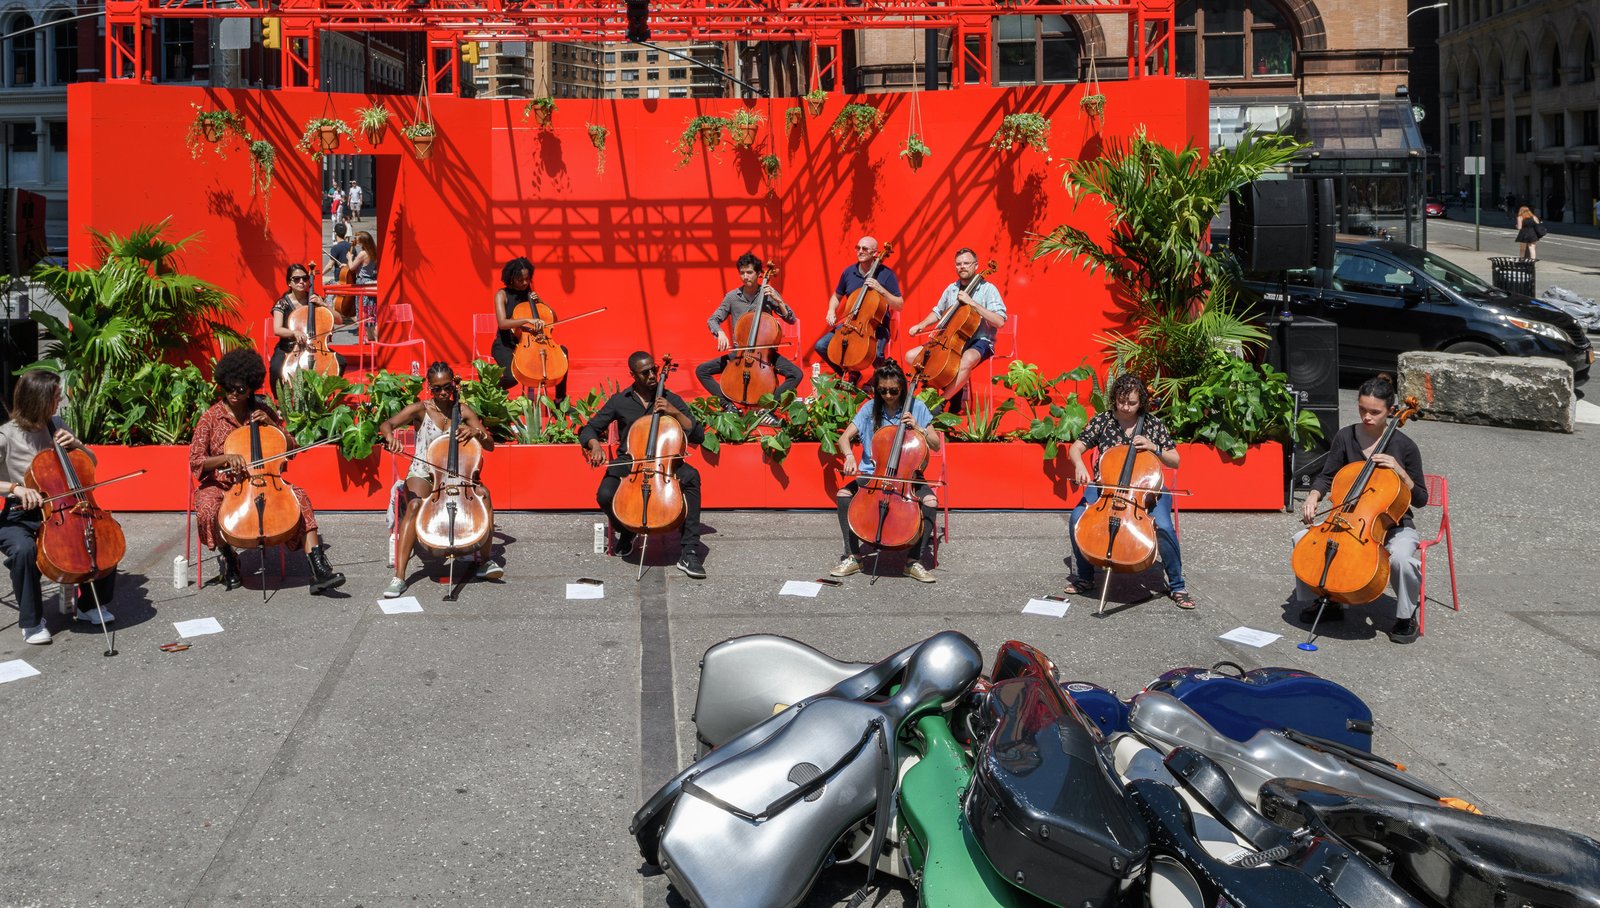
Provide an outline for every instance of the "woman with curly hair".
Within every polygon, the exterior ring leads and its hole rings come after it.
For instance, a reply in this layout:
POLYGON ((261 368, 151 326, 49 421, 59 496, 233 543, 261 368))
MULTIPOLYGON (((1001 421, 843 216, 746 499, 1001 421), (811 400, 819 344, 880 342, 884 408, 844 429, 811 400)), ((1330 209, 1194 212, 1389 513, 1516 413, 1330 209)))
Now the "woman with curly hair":
MULTIPOLYGON (((497 331, 491 349, 492 357, 503 369, 500 381, 501 388, 510 389, 517 385, 518 381, 511 371, 511 363, 519 338, 520 329, 539 331, 546 325, 540 318, 522 319, 512 318, 511 314, 519 303, 528 302, 537 315, 536 304, 543 301, 530 289, 534 266, 527 257, 518 257, 506 262, 501 271, 502 288, 496 291, 494 299, 494 312, 497 324, 497 331)), ((553 391, 553 399, 565 399, 567 395, 567 379, 564 375, 553 391)), ((560 348, 567 353, 565 345, 560 348)))
MULTIPOLYGON (((1095 588, 1094 569, 1077 544, 1075 532, 1078 522, 1089 506, 1099 499, 1102 489, 1091 482, 1091 473, 1082 459, 1089 448, 1096 448, 1098 458, 1111 448, 1131 442, 1136 450, 1154 454, 1164 468, 1177 469, 1180 457, 1161 419, 1149 412, 1149 393, 1144 381, 1135 375, 1123 373, 1112 384, 1109 396, 1114 409, 1095 414, 1068 452, 1074 471, 1074 482, 1084 487, 1083 501, 1070 514, 1069 535, 1074 557, 1074 566, 1065 588, 1067 594, 1092 594, 1095 588)), ((1168 595, 1180 609, 1196 608, 1196 599, 1187 589, 1182 572, 1181 557, 1173 522, 1171 496, 1162 492, 1150 511, 1154 526, 1158 551, 1168 584, 1168 595)), ((1108 477, 1101 476, 1099 482, 1108 482, 1108 477)))
MULTIPOLYGON (((216 521, 226 492, 249 471, 244 456, 225 453, 226 438, 234 430, 254 421, 282 429, 282 420, 258 394, 267 371, 254 349, 238 349, 225 354, 215 365, 213 375, 220 399, 205 412, 194 431, 189 464, 198 484, 193 500, 201 544, 220 551, 225 564, 221 581, 226 590, 234 590, 243 585, 236 551, 221 538, 216 521)), ((301 513, 300 527, 286 545, 302 548, 307 555, 311 573, 310 593, 319 594, 344 584, 346 577, 331 568, 319 535, 314 511, 306 492, 291 485, 301 513)))

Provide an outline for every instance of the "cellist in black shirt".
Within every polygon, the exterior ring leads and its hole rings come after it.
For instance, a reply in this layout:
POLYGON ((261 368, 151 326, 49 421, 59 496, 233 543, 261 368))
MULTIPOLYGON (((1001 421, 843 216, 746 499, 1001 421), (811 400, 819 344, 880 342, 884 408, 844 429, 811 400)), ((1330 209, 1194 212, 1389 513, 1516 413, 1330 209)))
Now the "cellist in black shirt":
MULTIPOLYGON (((1333 438, 1321 472, 1302 505, 1301 520, 1308 526, 1315 522, 1322 498, 1330 492, 1336 473, 1346 465, 1370 459, 1377 466, 1395 471, 1404 485, 1410 490, 1412 508, 1423 507, 1429 502, 1420 451, 1413 441, 1397 429, 1391 436, 1384 452, 1371 454, 1386 429, 1386 422, 1397 398, 1392 376, 1381 374, 1360 385, 1357 404, 1360 422, 1340 429, 1333 438)), ((1394 643, 1409 644, 1419 637, 1417 617, 1421 573, 1418 552, 1420 538, 1415 529, 1411 509, 1389 531, 1384 542, 1390 561, 1390 584, 1396 598, 1395 625, 1388 635, 1394 643)), ((1294 599, 1302 603, 1313 603, 1315 592, 1297 578, 1294 599)), ((1344 606, 1330 603, 1322 617, 1322 622, 1345 620, 1344 606)), ((1308 624, 1316 619, 1316 605, 1307 604, 1299 616, 1308 624)), ((1308 532, 1302 529, 1295 537, 1296 543, 1308 532)))
MULTIPOLYGON (((635 534, 618 525, 613 515, 612 502, 623 479, 629 474, 634 453, 627 450, 628 427, 653 410, 674 418, 682 425, 688 443, 699 445, 704 437, 704 427, 693 418, 681 396, 664 389, 660 397, 654 397, 658 368, 650 353, 640 351, 629 355, 628 364, 633 383, 615 395, 580 429, 579 440, 591 465, 598 466, 606 462, 603 441, 612 423, 618 424, 620 440, 616 459, 612 461, 597 491, 597 500, 610 521, 615 536, 611 555, 626 556, 634 550, 635 534)), ((696 469, 680 459, 676 464, 675 473, 685 503, 685 517, 681 533, 681 555, 676 567, 691 578, 702 579, 706 577, 698 546, 701 530, 699 516, 701 496, 700 475, 696 469)))

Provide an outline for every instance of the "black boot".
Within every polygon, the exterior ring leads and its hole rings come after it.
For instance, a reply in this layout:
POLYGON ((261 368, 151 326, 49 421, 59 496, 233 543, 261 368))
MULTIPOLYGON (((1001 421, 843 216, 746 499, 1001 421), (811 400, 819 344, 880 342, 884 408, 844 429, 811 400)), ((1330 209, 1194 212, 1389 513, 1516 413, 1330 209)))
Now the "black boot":
POLYGON ((230 546, 226 544, 220 544, 218 550, 223 562, 223 570, 220 581, 226 591, 231 591, 240 588, 243 584, 237 552, 230 546))
POLYGON ((319 544, 307 553, 312 577, 310 585, 310 592, 314 595, 342 586, 345 582, 345 575, 334 571, 327 559, 324 547, 319 544))

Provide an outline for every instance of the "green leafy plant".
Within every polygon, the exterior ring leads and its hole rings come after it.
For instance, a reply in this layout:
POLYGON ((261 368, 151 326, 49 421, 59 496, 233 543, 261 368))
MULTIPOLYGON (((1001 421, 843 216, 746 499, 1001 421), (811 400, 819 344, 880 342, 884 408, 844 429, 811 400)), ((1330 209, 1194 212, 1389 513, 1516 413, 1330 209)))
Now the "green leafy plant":
POLYGON ((609 395, 601 389, 592 389, 587 396, 557 400, 548 396, 524 397, 511 402, 518 422, 515 441, 525 444, 561 444, 576 443, 582 426, 602 408, 609 395))
POLYGON ((816 88, 804 95, 803 98, 809 111, 811 116, 816 117, 821 115, 827 98, 828 93, 820 88, 816 88))
POLYGON ((1254 364, 1221 351, 1212 351, 1200 373, 1188 384, 1182 397, 1169 400, 1160 411, 1174 440, 1211 444, 1232 458, 1243 457, 1249 445, 1269 440, 1288 443, 1313 442, 1323 437, 1319 420, 1310 410, 1301 411, 1296 419, 1294 393, 1288 388, 1286 375, 1270 366, 1254 364))
POLYGON ((109 441, 108 422, 117 399, 105 390, 124 384, 146 363, 162 360, 207 332, 227 342, 243 344, 249 341, 224 321, 237 317, 236 300, 216 285, 182 272, 182 253, 200 234, 173 240, 164 236, 171 218, 152 225, 142 225, 126 236, 91 230, 98 264, 93 268, 40 265, 32 275, 59 304, 64 318, 38 308, 29 315, 49 334, 42 360, 28 367, 62 374, 67 400, 66 419, 75 434, 90 444, 109 441))
POLYGON ((781 172, 781 161, 777 155, 772 153, 768 153, 761 156, 758 160, 764 176, 769 184, 776 184, 781 172))
POLYGON ((1106 407, 1103 391, 1093 370, 1084 363, 1053 378, 1046 378, 1035 364, 1013 360, 1005 374, 994 379, 995 383, 1005 386, 1030 409, 1030 424, 1014 438, 1044 445, 1044 457, 1050 459, 1055 458, 1061 445, 1069 444, 1079 436, 1088 422, 1089 415, 1077 392, 1077 385, 1087 378, 1092 385, 1090 405, 1098 412, 1106 407))
POLYGON ((919 169, 925 157, 931 154, 931 150, 925 143, 920 135, 913 132, 902 145, 900 154, 914 171, 919 169))
POLYGON ((969 390, 965 415, 958 426, 954 427, 951 433, 957 441, 981 443, 1003 440, 1000 426, 1006 415, 1016 410, 1017 406, 1015 399, 1007 399, 996 405, 988 395, 980 397, 969 390))
POLYGON ((731 128, 732 122, 726 118, 709 115, 698 115, 688 120, 684 129, 672 147, 679 157, 677 168, 682 169, 691 161, 697 150, 702 147, 709 152, 721 147, 723 132, 731 128))
POLYGON ((1033 148, 1049 157, 1048 141, 1051 129, 1051 120, 1042 114, 1030 112, 1005 115, 989 143, 990 148, 1001 148, 1008 151, 1019 145, 1033 148))
POLYGON ((434 124, 428 121, 413 121, 404 126, 401 131, 402 135, 409 140, 414 141, 420 138, 437 136, 437 130, 434 124))
POLYGON ((801 122, 804 116, 804 109, 798 106, 793 106, 786 109, 784 114, 786 135, 792 132, 801 122))
POLYGON ((1106 96, 1097 92, 1090 92, 1079 99, 1080 109, 1093 120, 1098 121, 1103 117, 1106 104, 1106 96))
POLYGON ((295 372, 291 380, 282 387, 280 405, 285 428, 297 446, 313 444, 328 439, 336 439, 345 458, 362 459, 370 455, 376 435, 375 427, 362 428, 357 422, 357 412, 351 401, 352 383, 337 374, 325 375, 306 369, 295 372))
POLYGON ((540 127, 549 127, 553 120, 553 116, 557 108, 556 99, 546 96, 534 98, 528 101, 523 110, 523 116, 525 121, 531 113, 540 127))
POLYGON ((517 414, 507 393, 500 385, 503 368, 491 360, 477 359, 473 364, 478 377, 474 379, 463 378, 459 381, 461 400, 469 405, 478 415, 485 427, 496 441, 512 441, 516 439, 519 423, 516 418, 517 414))
POLYGON ((605 153, 607 139, 609 132, 608 128, 602 125, 590 123, 586 126, 592 144, 596 149, 598 154, 597 173, 603 173, 605 169, 605 153))
POLYGON ((199 417, 215 399, 216 387, 196 365, 190 363, 180 367, 161 362, 147 362, 136 371, 106 388, 105 392, 116 400, 116 406, 106 419, 107 441, 127 445, 149 444, 174 445, 188 442, 199 417))
POLYGON ((766 118, 758 112, 741 108, 735 110, 728 122, 728 132, 733 145, 738 148, 748 148, 754 145, 757 132, 762 124, 766 123, 766 118))
POLYGON ((813 397, 801 398, 788 391, 777 401, 774 410, 783 418, 785 429, 793 440, 818 442, 824 454, 837 453, 836 441, 868 396, 856 387, 835 377, 824 375, 813 381, 813 397))
POLYGON ((1130 329, 1105 337, 1117 371, 1129 371, 1146 380, 1158 400, 1181 400, 1185 386, 1206 367, 1213 350, 1262 342, 1264 334, 1237 316, 1238 264, 1225 252, 1214 252, 1203 242, 1209 225, 1233 191, 1270 170, 1288 163, 1302 149, 1290 136, 1246 134, 1236 147, 1209 154, 1192 144, 1177 152, 1151 139, 1141 130, 1125 141, 1113 140, 1098 159, 1071 162, 1063 181, 1076 207, 1089 198, 1109 208, 1109 230, 1102 238, 1065 224, 1035 238, 1033 256, 1071 257, 1090 273, 1101 270, 1120 287, 1119 301, 1130 329))
POLYGON ((929 410, 933 416, 931 427, 941 432, 952 432, 961 422, 961 417, 943 410, 943 402, 938 389, 932 388, 925 388, 917 393, 917 397, 929 410))
POLYGON ((226 157, 225 146, 221 140, 230 135, 248 144, 250 137, 239 114, 226 110, 207 110, 196 104, 190 103, 196 113, 186 132, 185 141, 192 158, 198 158, 202 150, 202 139, 211 145, 220 157, 226 157))
POLYGON ((356 111, 357 121, 357 127, 371 145, 377 145, 381 140, 382 135, 392 118, 392 114, 385 105, 379 103, 373 106, 365 108, 360 108, 356 111))
POLYGON ((866 142, 876 132, 882 121, 883 113, 873 106, 856 103, 845 104, 830 127, 830 132, 834 137, 843 141, 866 142))
POLYGON ((691 414, 704 428, 705 436, 701 446, 704 450, 714 453, 720 450, 722 444, 738 444, 747 441, 759 421, 759 411, 744 413, 733 410, 724 410, 717 398, 703 396, 688 401, 691 414))
POLYGON ((338 147, 340 138, 347 137, 354 141, 355 135, 348 123, 341 119, 319 117, 307 121, 301 138, 295 146, 298 150, 309 155, 313 161, 317 161, 338 147), (331 144, 328 138, 330 131, 332 136, 331 144))
POLYGON ((276 164, 276 150, 269 140, 252 140, 249 144, 249 152, 251 172, 251 194, 261 194, 264 220, 264 231, 270 222, 270 202, 276 164))
POLYGON ((365 398, 360 410, 362 420, 381 424, 420 399, 424 378, 418 375, 380 370, 368 374, 361 390, 365 398))

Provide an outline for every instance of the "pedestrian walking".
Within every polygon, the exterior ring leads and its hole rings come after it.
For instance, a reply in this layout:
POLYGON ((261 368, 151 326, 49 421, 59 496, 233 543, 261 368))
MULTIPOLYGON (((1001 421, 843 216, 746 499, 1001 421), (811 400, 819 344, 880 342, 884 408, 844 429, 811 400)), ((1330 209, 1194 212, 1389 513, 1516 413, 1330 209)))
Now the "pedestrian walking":
POLYGON ((356 220, 360 219, 364 201, 364 191, 357 181, 351 180, 348 185, 348 206, 350 217, 356 220))
POLYGON ((329 190, 328 194, 330 209, 331 220, 336 223, 340 221, 341 210, 344 202, 344 193, 336 186, 332 186, 329 190))
POLYGON ((1549 231, 1527 205, 1518 210, 1516 221, 1517 232, 1515 238, 1521 249, 1520 258, 1537 261, 1536 243, 1549 231))

